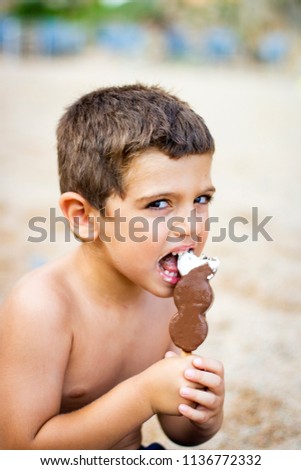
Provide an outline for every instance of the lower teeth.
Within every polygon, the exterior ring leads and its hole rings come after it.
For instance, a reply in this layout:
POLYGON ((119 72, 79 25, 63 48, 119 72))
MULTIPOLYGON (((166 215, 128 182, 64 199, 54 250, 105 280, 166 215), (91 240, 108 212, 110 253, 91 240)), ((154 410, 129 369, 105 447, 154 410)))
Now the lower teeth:
POLYGON ((177 277, 177 273, 173 272, 170 272, 166 270, 164 270, 164 274, 168 275, 170 277, 177 277))

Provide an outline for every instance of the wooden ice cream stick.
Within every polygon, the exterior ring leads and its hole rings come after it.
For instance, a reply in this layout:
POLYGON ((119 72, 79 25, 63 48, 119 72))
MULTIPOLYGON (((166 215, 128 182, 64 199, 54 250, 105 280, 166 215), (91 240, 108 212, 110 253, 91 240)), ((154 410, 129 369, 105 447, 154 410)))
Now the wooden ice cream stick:
POLYGON ((182 349, 180 354, 182 357, 186 357, 191 355, 191 352, 187 352, 183 350, 182 349))

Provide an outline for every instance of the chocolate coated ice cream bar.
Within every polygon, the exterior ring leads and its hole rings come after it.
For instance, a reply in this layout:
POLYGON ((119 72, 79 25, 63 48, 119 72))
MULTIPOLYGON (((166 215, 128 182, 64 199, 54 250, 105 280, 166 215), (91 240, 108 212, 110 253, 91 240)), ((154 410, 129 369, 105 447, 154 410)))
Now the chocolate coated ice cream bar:
POLYGON ((178 282, 174 289, 174 300, 178 311, 171 319, 169 327, 170 336, 175 345, 187 353, 194 351, 206 338, 208 331, 208 326, 206 320, 206 312, 212 303, 213 299, 213 292, 208 281, 212 278, 217 270, 219 263, 218 258, 197 257, 191 252, 186 252, 179 255, 178 262, 178 269, 182 277, 178 282))

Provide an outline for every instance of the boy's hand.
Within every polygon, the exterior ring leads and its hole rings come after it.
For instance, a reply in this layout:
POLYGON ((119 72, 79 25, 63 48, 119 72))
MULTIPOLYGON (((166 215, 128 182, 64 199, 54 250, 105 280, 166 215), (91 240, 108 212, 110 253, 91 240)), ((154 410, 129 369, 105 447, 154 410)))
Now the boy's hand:
POLYGON ((209 427, 222 416, 222 412, 224 399, 224 376, 223 365, 217 360, 201 357, 192 356, 192 363, 193 367, 186 368, 184 372, 184 377, 190 382, 190 386, 182 386, 179 392, 181 397, 194 403, 191 407, 186 403, 179 404, 179 412, 199 427, 209 427))
POLYGON ((148 398, 154 414, 181 415, 180 404, 189 408, 195 404, 190 399, 181 397, 180 390, 188 388, 192 389, 198 385, 186 379, 184 374, 186 370, 194 369, 193 364, 194 356, 181 357, 173 353, 167 354, 165 358, 152 365, 140 374, 140 377, 143 381, 143 390, 144 398, 148 398))

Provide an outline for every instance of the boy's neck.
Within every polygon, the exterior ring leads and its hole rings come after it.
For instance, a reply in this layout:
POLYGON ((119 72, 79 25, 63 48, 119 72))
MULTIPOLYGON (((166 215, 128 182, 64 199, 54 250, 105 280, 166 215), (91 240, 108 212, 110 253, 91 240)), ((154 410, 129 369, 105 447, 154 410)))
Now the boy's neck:
POLYGON ((109 298, 112 303, 120 304, 124 302, 131 302, 138 301, 147 293, 140 287, 133 283, 118 271, 112 267, 106 258, 101 246, 100 242, 96 241, 97 242, 82 243, 75 253, 74 260, 76 267, 76 272, 80 282, 84 284, 86 288, 94 298, 100 300, 104 298, 109 298))

